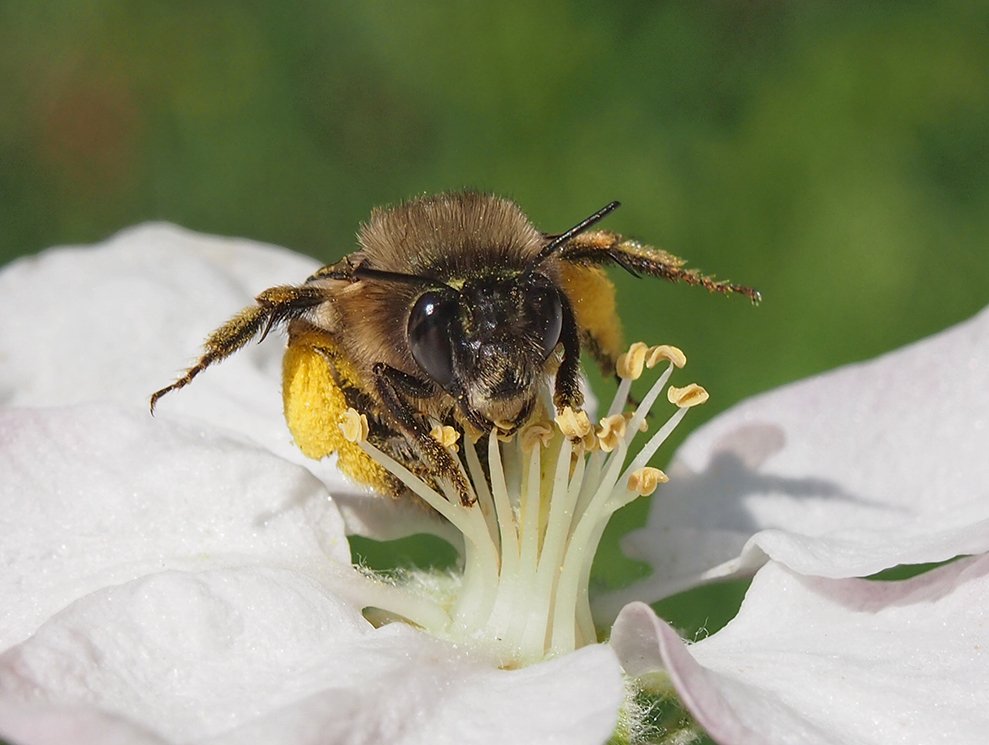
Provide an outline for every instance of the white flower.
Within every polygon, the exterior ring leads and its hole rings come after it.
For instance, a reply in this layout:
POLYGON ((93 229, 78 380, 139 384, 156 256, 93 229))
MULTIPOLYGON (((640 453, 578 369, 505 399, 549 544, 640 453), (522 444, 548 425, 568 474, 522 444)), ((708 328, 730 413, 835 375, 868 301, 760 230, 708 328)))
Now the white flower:
POLYGON ((672 480, 655 495, 649 526, 630 538, 629 550, 653 563, 655 576, 630 592, 599 600, 602 613, 616 612, 633 596, 647 601, 707 579, 760 569, 738 617, 721 632, 688 647, 646 605, 630 603, 618 614, 610 645, 595 644, 516 670, 497 669, 484 649, 437 639, 402 623, 372 627, 360 613, 374 589, 351 565, 345 530, 388 537, 427 529, 450 537, 450 529, 417 510, 370 498, 340 478, 330 462, 310 463, 295 451, 280 415, 278 344, 247 348, 147 416, 147 394, 182 364, 210 329, 264 287, 308 276, 313 262, 271 247, 200 237, 164 225, 131 230, 94 249, 57 250, 16 263, 0 273, 0 398, 0 735, 18 743, 604 742, 615 728, 624 695, 622 668, 645 688, 672 682, 688 709, 718 742, 979 742, 987 728, 989 559, 963 559, 912 580, 886 583, 854 579, 890 566, 986 553, 989 536, 989 313, 902 352, 751 400, 694 434, 667 470, 672 480))

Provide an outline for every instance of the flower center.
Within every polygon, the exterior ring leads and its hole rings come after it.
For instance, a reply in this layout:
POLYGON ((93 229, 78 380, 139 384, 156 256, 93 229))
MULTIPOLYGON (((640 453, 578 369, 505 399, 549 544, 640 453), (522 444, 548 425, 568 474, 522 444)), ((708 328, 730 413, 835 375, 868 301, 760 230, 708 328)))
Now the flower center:
POLYGON ((492 432, 486 442, 487 470, 482 464, 475 445, 452 428, 436 425, 432 436, 452 451, 463 445, 462 467, 477 500, 465 507, 449 482, 442 479, 438 492, 393 459, 366 442, 367 422, 351 408, 340 425, 343 433, 460 531, 464 538, 462 574, 443 585, 413 575, 404 586, 377 580, 367 604, 407 619, 436 635, 488 650, 502 667, 518 667, 597 642, 588 596, 591 565, 607 523, 617 510, 668 480, 662 471, 646 465, 690 408, 707 400, 707 394, 701 386, 669 387, 667 399, 678 408, 636 452, 629 450, 636 435, 647 430, 646 419, 675 369, 687 362, 681 350, 668 346, 649 347, 638 342, 619 358, 616 369, 621 381, 614 400, 596 428, 584 412, 567 408, 553 420, 533 421, 509 438, 492 432), (664 361, 667 367, 633 411, 626 411, 632 381, 664 361))

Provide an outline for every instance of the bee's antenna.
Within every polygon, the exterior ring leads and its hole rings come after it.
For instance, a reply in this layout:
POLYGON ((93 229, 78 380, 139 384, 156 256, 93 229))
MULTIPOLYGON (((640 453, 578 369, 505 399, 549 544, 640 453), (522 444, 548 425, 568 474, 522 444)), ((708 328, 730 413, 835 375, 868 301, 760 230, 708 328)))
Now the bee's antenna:
POLYGON ((564 244, 573 237, 583 232, 601 220, 620 206, 620 201, 613 201, 608 204, 573 227, 553 238, 530 263, 525 271, 532 271, 564 244))
POLYGON ((400 283, 418 286, 435 287, 451 287, 446 283, 435 278, 374 269, 367 267, 362 263, 354 269, 353 274, 356 279, 400 283))

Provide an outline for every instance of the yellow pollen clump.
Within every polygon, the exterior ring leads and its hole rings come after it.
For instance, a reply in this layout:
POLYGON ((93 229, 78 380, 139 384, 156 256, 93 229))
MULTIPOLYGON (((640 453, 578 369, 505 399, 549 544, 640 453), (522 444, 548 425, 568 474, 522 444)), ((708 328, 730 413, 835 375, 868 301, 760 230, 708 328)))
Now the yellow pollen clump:
POLYGON ((582 410, 576 412, 570 407, 566 407, 557 416, 555 422, 565 436, 572 439, 582 439, 592 432, 593 428, 585 412, 582 410))
POLYGON ((430 433, 431 437, 442 445, 446 449, 457 452, 458 448, 456 444, 460 438, 460 433, 451 426, 445 426, 437 424, 432 427, 430 433))
POLYGON ((623 379, 636 380, 641 376, 649 349, 643 342, 635 342, 630 346, 628 351, 619 356, 616 365, 616 372, 619 377, 623 379))
POLYGON ((632 472, 629 477, 628 482, 628 490, 641 496, 649 496, 654 492, 659 484, 666 483, 670 480, 665 473, 659 469, 651 467, 643 467, 632 472))
POLYGON ((619 414, 602 418, 596 437, 601 450, 605 452, 612 452, 624 438, 626 430, 626 420, 624 416, 619 414))
POLYGON ((364 414, 359 414, 354 408, 348 408, 340 417, 339 427, 345 438, 348 442, 356 443, 366 441, 369 431, 368 421, 364 414))
POLYGON ((538 445, 543 447, 547 447, 552 439, 553 433, 552 423, 545 421, 536 421, 525 426, 518 435, 522 448, 524 452, 529 452, 538 445))
POLYGON ((671 386, 668 390, 668 398, 669 402, 681 408, 690 408, 704 403, 708 400, 709 396, 708 392, 700 385, 693 383, 681 388, 671 386))
POLYGON ((679 348, 669 345, 659 345, 649 349, 645 364, 648 368, 652 369, 664 359, 670 362, 677 368, 683 368, 686 363, 686 356, 679 348))

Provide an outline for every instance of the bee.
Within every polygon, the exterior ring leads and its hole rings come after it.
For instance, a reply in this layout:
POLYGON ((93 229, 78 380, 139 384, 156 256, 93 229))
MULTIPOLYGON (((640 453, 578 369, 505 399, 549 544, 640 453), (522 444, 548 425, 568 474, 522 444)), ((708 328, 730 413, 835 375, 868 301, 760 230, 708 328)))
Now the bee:
POLYGON ((489 194, 467 191, 419 197, 388 208, 377 208, 358 232, 358 250, 318 270, 299 286, 278 286, 262 291, 252 304, 208 336, 200 359, 173 383, 151 394, 151 412, 163 395, 186 386, 209 366, 228 357, 259 335, 262 341, 275 326, 287 327, 288 343, 283 362, 283 399, 286 422, 303 454, 317 459, 336 453, 340 468, 353 479, 388 495, 403 495, 400 481, 343 436, 337 424, 348 407, 368 416, 368 441, 414 472, 430 479, 449 477, 465 505, 473 496, 452 454, 431 435, 431 422, 454 425, 475 439, 493 432, 511 435, 533 417, 541 393, 552 378, 552 405, 559 411, 581 408, 580 357, 582 348, 612 374, 622 343, 614 287, 603 268, 613 263, 636 276, 644 275, 701 286, 712 292, 743 295, 758 303, 759 292, 687 269, 682 259, 609 231, 590 229, 620 205, 614 201, 560 234, 539 231, 514 201, 489 194))

